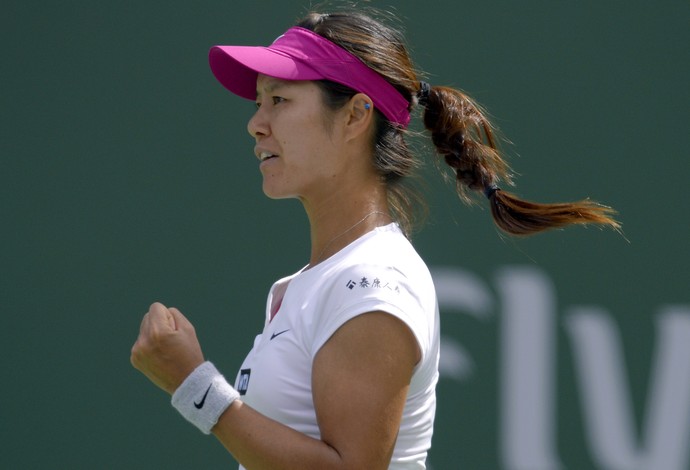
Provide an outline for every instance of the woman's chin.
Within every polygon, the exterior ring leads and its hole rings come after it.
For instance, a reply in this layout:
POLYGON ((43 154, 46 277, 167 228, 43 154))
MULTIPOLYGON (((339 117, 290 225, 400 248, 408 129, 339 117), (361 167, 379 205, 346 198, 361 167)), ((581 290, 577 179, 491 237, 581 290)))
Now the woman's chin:
POLYGON ((264 181, 262 188, 263 192, 265 196, 271 199, 277 200, 295 198, 296 196, 292 194, 278 188, 272 187, 274 186, 269 185, 264 181))

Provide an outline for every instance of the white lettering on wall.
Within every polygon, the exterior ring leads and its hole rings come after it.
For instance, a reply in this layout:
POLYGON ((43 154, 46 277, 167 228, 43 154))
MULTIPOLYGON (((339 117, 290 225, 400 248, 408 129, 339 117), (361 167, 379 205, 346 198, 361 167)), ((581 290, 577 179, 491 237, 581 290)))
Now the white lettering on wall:
POLYGON ((690 310, 679 307, 667 308, 656 319, 656 342, 641 438, 636 437, 633 413, 630 396, 626 386, 626 368, 618 332, 611 317, 602 308, 573 308, 566 318, 565 326, 572 342, 582 405, 585 416, 586 434, 594 459, 602 468, 614 470, 645 470, 650 469, 683 470, 688 468, 688 450, 690 446, 690 310))
POLYGON ((500 357, 501 437, 500 441, 502 462, 505 467, 514 470, 551 470, 560 468, 556 450, 555 373, 557 364, 556 349, 556 301, 551 281, 540 271, 531 267, 519 268, 506 268, 500 271, 497 279, 498 289, 501 300, 502 314, 500 318, 500 357))
MULTIPOLYGON (((638 437, 626 373, 625 356, 618 329, 611 315, 602 306, 567 308, 562 321, 572 349, 579 395, 583 412, 584 434, 593 462, 603 470, 687 470, 690 460, 690 306, 665 307, 655 318, 656 335, 644 415, 638 437)), ((499 383, 500 411, 499 437, 502 467, 511 470, 556 470, 562 468, 557 449, 556 370, 558 363, 556 343, 559 324, 556 290, 548 276, 542 271, 532 267, 506 267, 497 272, 497 302, 485 282, 472 273, 453 267, 432 269, 442 314, 463 313, 482 320, 490 319, 492 311, 499 309, 500 347, 499 383)), ((440 371, 442 377, 458 380, 470 380, 473 367, 478 367, 459 342, 446 334, 442 338, 440 371)))
MULTIPOLYGON (((490 318, 494 305, 493 294, 481 279, 472 273, 460 269, 439 267, 433 270, 434 282, 441 311, 467 314, 482 321, 490 318)), ((475 367, 474 361, 463 346, 453 338, 448 336, 442 336, 439 371, 442 376, 460 381, 470 377, 475 367)))

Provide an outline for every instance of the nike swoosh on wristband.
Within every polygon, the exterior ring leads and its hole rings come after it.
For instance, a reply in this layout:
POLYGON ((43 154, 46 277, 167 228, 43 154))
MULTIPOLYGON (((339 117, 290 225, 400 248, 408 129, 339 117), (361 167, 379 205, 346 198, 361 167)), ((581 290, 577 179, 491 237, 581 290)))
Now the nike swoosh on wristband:
POLYGON ((212 385, 213 384, 210 384, 202 398, 200 402, 199 403, 195 402, 194 401, 194 406, 198 409, 199 409, 203 408, 205 401, 212 385))
POLYGON ((272 340, 278 336, 283 334, 290 330, 288 329, 282 331, 274 333, 271 335, 270 340, 272 340))

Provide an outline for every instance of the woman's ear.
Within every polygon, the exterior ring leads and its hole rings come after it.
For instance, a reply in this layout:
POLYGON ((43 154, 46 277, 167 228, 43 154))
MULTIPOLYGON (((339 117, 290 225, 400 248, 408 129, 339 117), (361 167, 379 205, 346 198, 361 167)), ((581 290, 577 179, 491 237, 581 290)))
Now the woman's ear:
POLYGON ((374 108, 372 101, 366 94, 358 93, 351 98, 346 106, 346 119, 347 137, 352 138, 356 138, 362 135, 368 135, 370 126, 373 120, 374 108))

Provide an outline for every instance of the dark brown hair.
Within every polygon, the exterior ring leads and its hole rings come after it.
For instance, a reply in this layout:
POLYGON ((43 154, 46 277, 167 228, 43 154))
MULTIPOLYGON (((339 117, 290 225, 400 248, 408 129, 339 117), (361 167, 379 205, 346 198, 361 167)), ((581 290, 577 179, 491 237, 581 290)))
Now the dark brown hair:
MULTIPOLYGON (((432 86, 424 98, 423 123, 430 134, 437 153, 453 171, 458 194, 464 202, 472 202, 471 191, 485 195, 489 201, 493 218, 498 227, 509 234, 526 235, 573 224, 601 224, 618 230, 620 226, 612 217, 614 210, 588 200, 570 203, 548 204, 529 202, 499 188, 499 184, 512 185, 510 168, 500 152, 495 129, 482 109, 465 93, 449 87, 432 86)), ((338 11, 328 14, 310 13, 297 24, 326 38, 358 57, 366 65, 386 78, 410 103, 410 111, 418 102, 418 95, 422 86, 405 45, 403 35, 394 28, 377 19, 382 13, 371 10, 366 13, 359 11, 338 11)), ((404 183, 420 164, 404 140, 408 131, 389 121, 377 111, 374 150, 374 165, 381 176, 387 181, 389 193, 388 199, 393 215, 407 234, 411 233, 415 218, 414 207, 421 198, 404 183)), ((329 107, 336 109, 344 104, 356 91, 331 81, 319 81, 329 107)))

